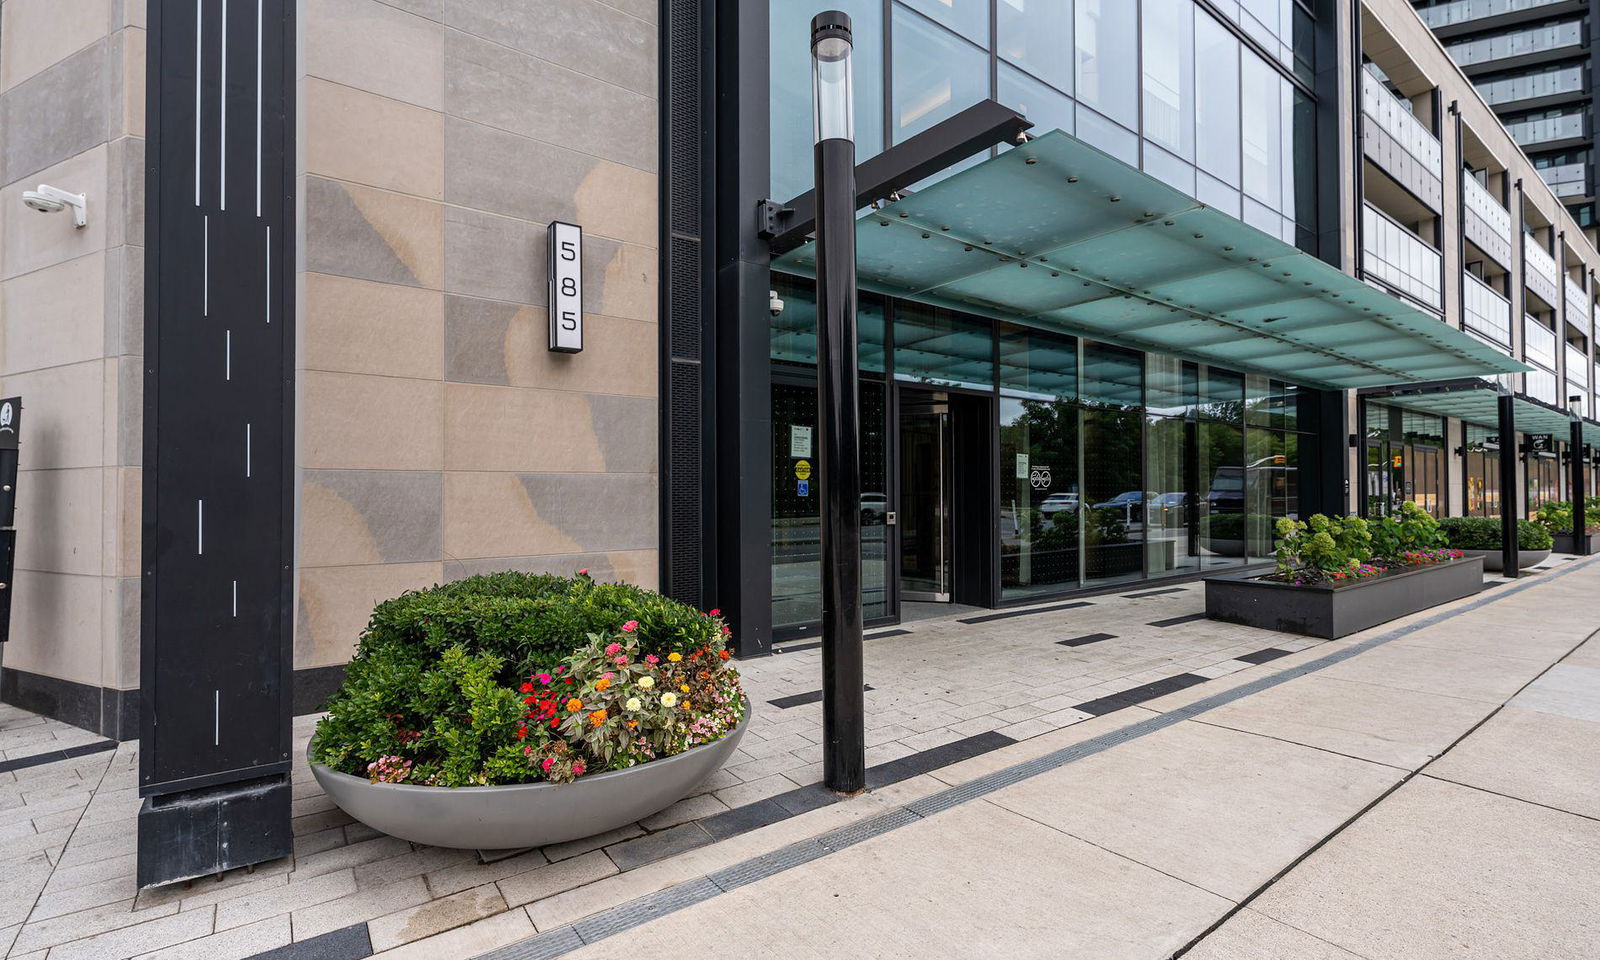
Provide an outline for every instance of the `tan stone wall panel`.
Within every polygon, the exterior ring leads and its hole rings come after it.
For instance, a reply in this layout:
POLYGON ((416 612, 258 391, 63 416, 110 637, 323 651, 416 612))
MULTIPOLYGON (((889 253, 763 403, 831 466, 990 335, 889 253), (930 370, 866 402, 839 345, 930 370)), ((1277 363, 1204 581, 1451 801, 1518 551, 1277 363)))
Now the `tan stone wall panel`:
POLYGON ((295 640, 295 665, 297 669, 345 662, 349 659, 376 603, 407 591, 430 586, 442 580, 442 563, 422 563, 324 567, 304 567, 300 568, 295 640))
POLYGON ((301 376, 301 463, 305 468, 350 469, 439 470, 443 461, 443 439, 441 429, 442 390, 439 381, 308 371, 301 376))
POLYGON ((575 393, 470 384, 449 383, 445 384, 445 465, 448 470, 598 472, 605 469, 604 457, 594 431, 586 397, 575 393))
MULTIPOLYGON (((97 467, 40 471, 21 471, 17 483, 17 569, 95 577, 102 575, 104 523, 103 485, 110 471, 97 467)), ((17 599, 25 592, 26 586, 19 583, 17 599)))
POLYGON ((443 95, 442 63, 444 27, 440 24, 404 11, 379 0, 310 0, 300 5, 304 24, 304 73, 437 111, 441 108, 443 95))
POLYGON ((585 549, 578 541, 562 532, 560 517, 542 516, 534 506, 527 490, 516 474, 501 472, 447 472, 444 481, 444 553, 452 559, 579 553, 585 549))
POLYGON ((651 24, 595 0, 455 0, 446 9, 445 24, 451 28, 490 39, 530 55, 651 97, 656 93, 656 32, 651 24))
POLYGON ((15 574, 16 593, 13 599, 13 639, 6 645, 5 668, 100 684, 103 641, 101 630, 106 581, 96 576, 73 575, 18 569, 15 574))
POLYGON ((386 191, 314 177, 305 178, 305 268, 309 271, 440 290, 443 277, 444 209, 438 203, 386 191))
POLYGON ((305 114, 306 172, 435 200, 443 198, 444 145, 443 116, 439 112, 320 79, 308 78, 302 90, 302 108, 305 114))
POLYGON ((546 308, 447 295, 444 302, 445 320, 446 378, 455 381, 653 397, 658 391, 659 328, 653 323, 594 315, 585 315, 585 349, 575 356, 548 351, 548 322, 546 308))
POLYGON ((415 562, 439 559, 441 551, 442 482, 440 473, 372 470, 307 470, 302 478, 300 563, 310 567, 349 564, 415 562))
POLYGON ((438 292, 321 274, 305 274, 301 365, 307 369, 430 379, 442 379, 444 342, 443 296, 438 292))
POLYGON ((102 144, 0 189, 0 279, 8 279, 107 248, 107 216, 104 208, 98 209, 91 198, 107 195, 107 147, 102 144), (63 215, 43 216, 24 207, 21 201, 22 191, 34 189, 42 181, 91 196, 88 226, 75 230, 70 218, 63 215))
POLYGON ((100 317, 104 308, 106 253, 98 251, 0 283, 0 375, 99 359, 104 353, 104 327, 100 317))
POLYGON ((0 8, 0 92, 7 90, 106 36, 113 27, 113 0, 7 0, 0 8))

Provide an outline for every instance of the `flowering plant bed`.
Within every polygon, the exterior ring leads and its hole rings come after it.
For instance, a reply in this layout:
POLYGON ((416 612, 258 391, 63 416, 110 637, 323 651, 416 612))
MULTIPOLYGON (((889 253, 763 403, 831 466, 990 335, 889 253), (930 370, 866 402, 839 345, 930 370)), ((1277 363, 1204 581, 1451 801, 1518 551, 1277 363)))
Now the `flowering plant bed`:
POLYGON ((1331 518, 1318 514, 1304 522, 1282 517, 1276 527, 1279 538, 1274 572, 1266 575, 1226 575, 1206 579, 1206 614, 1212 619, 1326 638, 1340 637, 1434 605, 1478 592, 1482 587, 1483 560, 1449 547, 1438 522, 1414 503, 1405 502, 1397 514, 1372 523, 1358 517, 1331 518))
POLYGON ((310 748, 313 772, 336 803, 371 826, 416 842, 487 848, 530 846, 602 832, 660 810, 685 795, 729 757, 743 733, 749 708, 725 645, 728 631, 715 610, 704 614, 638 587, 595 582, 583 571, 576 579, 500 573, 413 592, 379 605, 310 748), (603 779, 611 787, 576 788, 603 779), (649 776, 616 776, 654 769, 649 776))

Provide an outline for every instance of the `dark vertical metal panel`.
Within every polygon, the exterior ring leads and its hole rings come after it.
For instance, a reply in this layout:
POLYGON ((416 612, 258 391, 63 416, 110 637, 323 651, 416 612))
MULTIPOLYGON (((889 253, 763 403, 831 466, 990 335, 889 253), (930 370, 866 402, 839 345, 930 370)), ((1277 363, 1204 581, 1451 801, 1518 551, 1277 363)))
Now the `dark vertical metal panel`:
POLYGON ((708 571, 710 597, 732 618, 738 652, 742 657, 769 653, 772 641, 772 418, 769 293, 771 286, 769 245, 760 235, 756 211, 769 192, 769 13, 767 4, 716 0, 714 73, 717 188, 707 201, 707 215, 714 227, 712 258, 716 300, 705 327, 714 341, 714 389, 708 428, 715 439, 711 510, 716 518, 714 564, 708 571))
POLYGON ((168 0, 151 4, 147 79, 145 448, 142 588, 141 793, 166 794, 280 773, 289 766, 292 661, 293 207, 291 157, 294 18, 291 0, 260 0, 260 4, 168 0))
POLYGON ((1519 485, 1517 481, 1517 464, 1519 445, 1516 440, 1515 401, 1513 395, 1503 391, 1498 399, 1499 461, 1499 472, 1501 491, 1501 519, 1503 572, 1506 577, 1514 578, 1518 577, 1518 556, 1519 548, 1517 534, 1520 511, 1519 485))

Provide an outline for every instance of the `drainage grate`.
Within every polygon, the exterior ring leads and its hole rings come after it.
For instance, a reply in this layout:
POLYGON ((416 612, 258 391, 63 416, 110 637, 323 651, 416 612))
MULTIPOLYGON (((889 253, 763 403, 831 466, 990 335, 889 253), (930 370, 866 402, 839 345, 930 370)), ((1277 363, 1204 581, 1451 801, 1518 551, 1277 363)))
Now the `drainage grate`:
POLYGON ((907 808, 901 807, 870 819, 825 833, 817 838, 819 843, 830 852, 835 852, 908 824, 921 818, 907 808))
POLYGON ((657 892, 620 905, 574 923, 573 927, 585 943, 592 943, 717 896, 723 891, 708 878, 702 877, 677 884, 657 892))
POLYGON ((725 892, 747 885, 823 856, 829 852, 815 839, 808 839, 727 867, 709 874, 708 880, 725 892))
POLYGON ((571 926, 562 926, 482 955, 478 960, 551 960, 584 946, 584 941, 571 926))

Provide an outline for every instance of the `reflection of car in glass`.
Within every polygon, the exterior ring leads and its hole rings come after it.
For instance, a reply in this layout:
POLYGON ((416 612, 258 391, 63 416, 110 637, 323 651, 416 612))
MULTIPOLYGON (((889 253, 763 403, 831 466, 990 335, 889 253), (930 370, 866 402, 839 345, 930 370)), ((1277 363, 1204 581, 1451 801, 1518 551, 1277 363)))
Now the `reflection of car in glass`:
POLYGON ((861 523, 867 525, 877 524, 884 521, 887 511, 887 495, 879 492, 863 492, 861 496, 861 523))
MULTIPOLYGON (((1146 491, 1136 491, 1121 492, 1110 500, 1094 504, 1093 509, 1117 510, 1123 512, 1126 522, 1142 521, 1144 512, 1144 504, 1147 496, 1146 491)), ((1149 496, 1153 498, 1155 494, 1150 492, 1149 496)))
POLYGON ((1079 505, 1079 495, 1075 492, 1060 492, 1049 495, 1041 504, 1039 510, 1047 518, 1051 518, 1059 512, 1076 512, 1079 505))
POLYGON ((1149 503, 1150 516, 1152 523, 1164 527, 1181 527, 1185 521, 1185 505, 1193 495, 1183 492, 1169 492, 1154 497, 1149 503))

